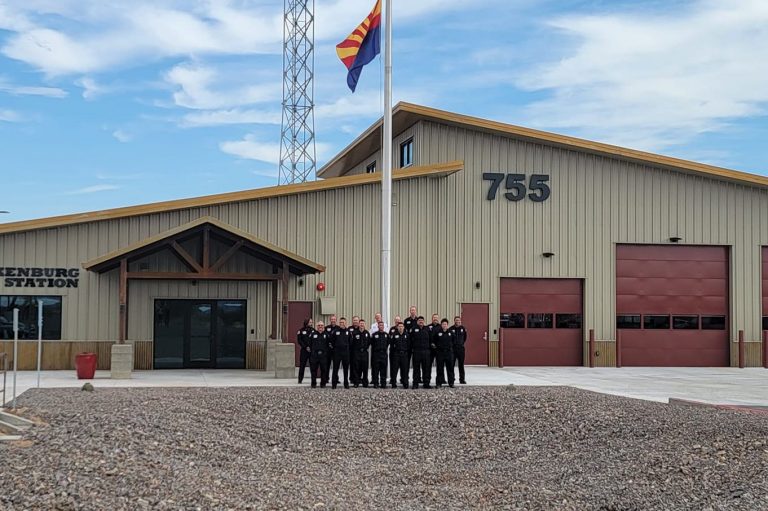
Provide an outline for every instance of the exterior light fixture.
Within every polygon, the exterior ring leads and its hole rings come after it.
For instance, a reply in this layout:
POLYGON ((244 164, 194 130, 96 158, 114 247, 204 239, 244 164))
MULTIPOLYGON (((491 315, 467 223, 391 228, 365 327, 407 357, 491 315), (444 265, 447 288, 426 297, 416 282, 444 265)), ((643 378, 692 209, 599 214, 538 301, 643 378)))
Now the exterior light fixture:
POLYGON ((298 287, 303 287, 304 283, 303 279, 298 279, 297 283, 298 287))
POLYGON ((476 289, 480 289, 481 288, 481 284, 479 281, 475 283, 475 287, 476 289))
POLYGON ((552 252, 545 252, 541 255, 546 258, 550 258, 554 256, 555 254, 552 252))
POLYGON ((682 239, 681 237, 680 237, 674 236, 669 238, 669 241, 673 243, 677 243, 683 240, 682 239))

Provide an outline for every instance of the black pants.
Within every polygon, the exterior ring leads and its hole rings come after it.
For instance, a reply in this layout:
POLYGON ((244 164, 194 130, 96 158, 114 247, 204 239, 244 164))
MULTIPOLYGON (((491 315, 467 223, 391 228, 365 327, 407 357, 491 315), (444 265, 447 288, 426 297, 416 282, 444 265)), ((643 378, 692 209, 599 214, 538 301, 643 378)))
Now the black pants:
MULTIPOLYGON (((395 382, 399 371, 400 375, 400 382, 403 387, 407 388, 409 383, 410 353, 406 351, 402 352, 397 352, 396 350, 394 360, 391 364, 391 373, 392 381, 395 382)), ((393 382, 393 388, 395 385, 393 382)))
POLYGON ((335 358, 335 350, 330 350, 328 353, 326 358, 327 360, 326 365, 327 363, 327 369, 326 369, 328 376, 328 380, 330 383, 331 377, 331 372, 335 358))
POLYGON ((337 351, 334 355, 333 364, 332 385, 335 389, 339 382, 338 373, 340 365, 342 366, 343 374, 343 381, 345 389, 349 387, 349 379, 350 359, 349 352, 341 353, 337 351))
POLYGON ((387 373, 387 364, 388 356, 387 352, 373 352, 371 360, 371 366, 372 374, 371 381, 375 388, 379 386, 384 388, 386 387, 387 373))
POLYGON ((431 380, 431 355, 429 350, 425 350, 421 351, 413 351, 413 387, 416 388, 418 384, 422 384, 425 387, 429 387, 431 380))
POLYGON ((464 365, 465 359, 465 346, 454 346, 454 359, 456 364, 458 364, 459 376, 460 382, 465 382, 465 369, 464 365))
POLYGON ((320 383, 321 387, 325 387, 328 380, 328 356, 326 352, 322 352, 315 354, 316 353, 311 354, 310 360, 311 382, 312 388, 317 386, 317 381, 318 372, 320 375, 320 383))
POLYGON ((436 355, 437 365, 437 370, 436 383, 439 385, 446 383, 445 374, 447 372, 447 383, 452 386, 454 384, 455 378, 453 354, 451 351, 438 351, 436 355))
POLYGON ((352 368, 352 383, 356 385, 362 385, 367 388, 369 384, 368 376, 369 352, 367 351, 357 351, 353 353, 352 368))
POLYGON ((390 380, 390 384, 393 388, 396 387, 398 368, 399 370, 399 364, 398 351, 391 347, 389 354, 390 380))
POLYGON ((300 352, 300 358, 298 379, 298 383, 302 383, 304 378, 305 370, 309 362, 310 356, 310 352, 306 350, 306 348, 299 346, 300 352))

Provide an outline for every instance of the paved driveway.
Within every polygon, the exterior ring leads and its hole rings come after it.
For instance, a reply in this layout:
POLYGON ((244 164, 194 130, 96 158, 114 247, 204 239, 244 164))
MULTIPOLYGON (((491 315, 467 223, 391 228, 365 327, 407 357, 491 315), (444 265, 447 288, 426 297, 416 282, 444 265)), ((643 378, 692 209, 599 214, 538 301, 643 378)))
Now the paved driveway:
MULTIPOLYGON (((487 385, 571 386, 587 390, 665 403, 671 398, 699 401, 717 404, 768 406, 768 370, 759 368, 738 369, 734 368, 582 368, 513 367, 509 368, 467 367, 467 379, 470 385, 487 385)), ((296 386, 295 380, 280 380, 268 376, 265 372, 242 370, 165 370, 161 371, 135 371, 131 380, 111 380, 108 371, 99 371, 93 381, 95 388, 106 387, 207 387, 296 386)), ((84 382, 76 379, 74 371, 44 371, 41 380, 41 387, 80 387, 84 382)), ((24 371, 17 374, 17 395, 36 386, 36 372, 24 371)), ((7 400, 11 399, 12 374, 8 373, 7 400)))

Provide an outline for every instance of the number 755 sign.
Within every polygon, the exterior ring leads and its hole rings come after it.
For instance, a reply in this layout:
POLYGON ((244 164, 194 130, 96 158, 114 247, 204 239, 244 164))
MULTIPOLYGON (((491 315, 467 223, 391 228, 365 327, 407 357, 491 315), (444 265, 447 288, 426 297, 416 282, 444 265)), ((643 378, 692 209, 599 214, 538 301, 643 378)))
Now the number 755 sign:
POLYGON ((504 197, 509 201, 515 202, 523 200, 527 197, 534 202, 542 202, 547 200, 551 194, 551 190, 548 184, 550 176, 541 174, 532 174, 526 183, 526 175, 522 174, 484 173, 482 176, 484 181, 490 181, 491 183, 486 199, 490 201, 496 200, 499 188, 504 183, 505 192, 504 197))

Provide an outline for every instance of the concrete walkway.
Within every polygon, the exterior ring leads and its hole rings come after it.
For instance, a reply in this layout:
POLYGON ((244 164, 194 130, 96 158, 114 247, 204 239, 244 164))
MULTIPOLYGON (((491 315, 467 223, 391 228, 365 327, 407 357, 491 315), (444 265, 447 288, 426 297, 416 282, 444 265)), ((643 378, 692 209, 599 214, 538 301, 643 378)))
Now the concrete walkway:
MULTIPOLYGON (((729 368, 582 368, 521 367, 511 368, 467 367, 467 379, 470 385, 570 386, 592 391, 666 403, 671 398, 719 404, 737 405, 768 406, 768 370, 756 368, 743 369, 729 368)), ((111 380, 109 371, 98 371, 92 382, 96 388, 137 387, 236 387, 259 386, 298 386, 295 380, 277 379, 262 371, 236 370, 161 370, 155 371, 135 371, 131 380, 111 380)), ((84 381, 76 379, 75 371, 46 371, 41 374, 41 388, 81 387, 84 381)), ((37 372, 24 371, 17 374, 17 395, 37 386, 37 372)), ((8 373, 6 400, 12 399, 12 373, 8 373)), ((309 378, 305 378, 304 386, 308 386, 309 378)))

